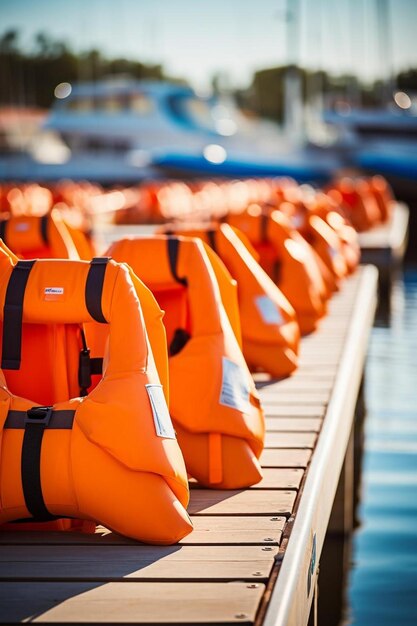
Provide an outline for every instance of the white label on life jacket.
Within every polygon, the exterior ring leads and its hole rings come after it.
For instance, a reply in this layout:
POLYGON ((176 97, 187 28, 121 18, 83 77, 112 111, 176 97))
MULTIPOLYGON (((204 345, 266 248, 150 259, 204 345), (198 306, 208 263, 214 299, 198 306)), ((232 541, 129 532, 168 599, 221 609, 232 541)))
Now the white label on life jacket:
POLYGON ((29 230, 29 223, 25 222, 17 222, 15 226, 15 231, 20 232, 24 232, 29 230))
POLYGON ((63 300, 64 292, 64 287, 45 287, 44 290, 44 300, 47 301, 61 301, 63 300))
POLYGON ((281 325, 285 322, 277 305, 273 301, 273 300, 266 295, 255 297, 255 302, 258 309, 263 320, 267 324, 272 324, 281 325))
POLYGON ((332 260, 333 260, 338 257, 339 253, 339 252, 336 248, 331 245, 329 245, 328 248, 329 253, 332 260))
POLYGON ((250 388, 243 369, 239 365, 224 356, 222 359, 222 384, 219 403, 223 405, 243 412, 247 411, 250 407, 249 399, 250 395, 250 388))
POLYGON ((173 427, 163 391, 162 385, 156 384, 146 384, 145 386, 149 397, 153 415, 156 433, 160 437, 172 439, 176 439, 175 431, 173 427))
POLYGON ((62 287, 46 287, 44 290, 44 294, 47 295, 63 295, 64 293, 64 288, 62 287))

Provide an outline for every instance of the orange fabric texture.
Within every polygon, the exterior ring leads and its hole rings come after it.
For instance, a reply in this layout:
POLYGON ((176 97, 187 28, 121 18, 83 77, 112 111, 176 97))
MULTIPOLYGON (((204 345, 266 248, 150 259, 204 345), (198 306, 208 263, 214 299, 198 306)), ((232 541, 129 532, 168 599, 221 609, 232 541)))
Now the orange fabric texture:
POLYGON ((177 233, 200 238, 213 247, 237 282, 237 290, 242 332, 243 353, 250 369, 264 371, 276 377, 285 377, 297 368, 300 333, 294 309, 280 290, 253 257, 232 227, 227 224, 221 224, 216 227, 203 229, 194 229, 177 233))
POLYGON ((124 239, 112 245, 107 253, 120 261, 126 261, 152 291, 165 313, 164 321, 171 353, 169 359, 170 391, 170 409, 189 474, 204 485, 219 488, 242 488, 258 482, 262 476, 258 459, 263 448, 264 432, 264 417, 253 381, 222 303, 218 285, 203 243, 195 238, 160 236, 150 238, 124 239))
POLYGON ((95 255, 95 251, 93 243, 91 239, 79 228, 75 227, 67 221, 65 219, 64 224, 70 235, 77 252, 79 258, 84 260, 88 260, 92 259, 95 255))
MULTIPOLYGON (((30 271, 24 296, 20 369, 0 369, 0 447, 0 522, 31 518, 22 484, 21 461, 25 428, 6 427, 9 411, 25 412, 36 405, 51 405, 54 411, 75 411, 72 426, 68 428, 45 428, 42 441, 40 464, 41 490, 47 509, 52 515, 96 521, 124 535, 144 542, 167 544, 176 542, 191 531, 192 526, 185 509, 189 496, 186 472, 180 448, 174 436, 158 428, 155 408, 151 403, 151 391, 158 392, 160 408, 164 401, 143 318, 143 310, 128 268, 113 261, 107 262, 99 303, 106 323, 95 322, 87 305, 85 293, 90 264, 83 261, 59 260, 37 260, 30 271), (85 397, 79 397, 78 362, 81 347, 80 328, 84 325, 89 328, 102 326, 108 329, 103 375, 96 387, 85 397)), ((2 349, 7 338, 3 336, 5 298, 15 261, 0 249, 0 310, 2 349)), ((164 340, 161 313, 152 298, 153 337, 159 334, 160 345, 164 340)))

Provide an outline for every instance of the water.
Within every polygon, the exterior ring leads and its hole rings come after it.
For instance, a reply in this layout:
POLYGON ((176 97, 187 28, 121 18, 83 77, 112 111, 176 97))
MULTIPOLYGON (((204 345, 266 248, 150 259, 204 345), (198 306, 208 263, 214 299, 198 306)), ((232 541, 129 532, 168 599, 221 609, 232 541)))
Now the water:
POLYGON ((361 499, 359 514, 361 525, 355 534, 353 546, 353 560, 348 586, 349 623, 353 626, 417 626, 417 268, 405 272, 404 277, 395 284, 391 319, 388 327, 377 327, 373 330, 366 373, 366 394, 368 413, 365 425, 365 447, 361 499))

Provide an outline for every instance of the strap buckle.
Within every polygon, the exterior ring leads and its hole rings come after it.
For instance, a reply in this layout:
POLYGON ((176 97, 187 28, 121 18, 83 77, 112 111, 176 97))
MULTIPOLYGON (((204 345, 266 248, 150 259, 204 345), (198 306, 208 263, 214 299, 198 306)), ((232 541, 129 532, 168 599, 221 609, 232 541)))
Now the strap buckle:
POLYGON ((25 420, 25 426, 28 424, 37 424, 42 426, 47 427, 50 421, 52 414, 53 410, 53 406, 36 406, 27 410, 25 420))

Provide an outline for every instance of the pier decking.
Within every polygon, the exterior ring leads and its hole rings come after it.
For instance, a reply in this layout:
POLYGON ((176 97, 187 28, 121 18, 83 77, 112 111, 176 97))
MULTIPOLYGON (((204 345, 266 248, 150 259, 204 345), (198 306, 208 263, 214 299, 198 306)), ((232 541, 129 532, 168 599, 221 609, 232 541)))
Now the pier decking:
POLYGON ((14 532, 0 534, 0 623, 24 622, 68 624, 259 624, 285 626, 307 624, 316 584, 318 563, 351 433, 364 365, 369 333, 375 310, 377 273, 373 267, 363 267, 347 281, 331 302, 329 314, 316 333, 302 340, 300 368, 292 378, 274 382, 261 374, 256 377, 267 418, 266 446, 261 459, 264 470, 263 481, 250 489, 239 491, 205 490, 192 484, 189 512, 196 529, 177 546, 161 547, 140 545, 100 528, 95 535, 14 532))
POLYGON ((370 264, 374 265, 378 268, 380 291, 383 298, 389 298, 392 284, 394 276, 402 262, 404 257, 408 241, 409 209, 404 203, 397 202, 394 208, 391 220, 386 224, 377 227, 367 232, 359 234, 359 241, 361 249, 361 253, 362 263, 370 264))

